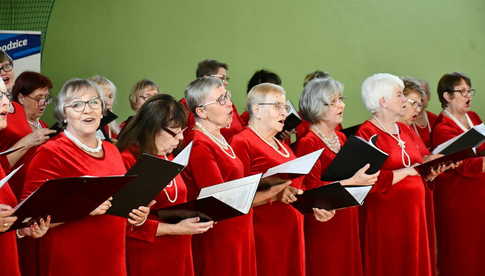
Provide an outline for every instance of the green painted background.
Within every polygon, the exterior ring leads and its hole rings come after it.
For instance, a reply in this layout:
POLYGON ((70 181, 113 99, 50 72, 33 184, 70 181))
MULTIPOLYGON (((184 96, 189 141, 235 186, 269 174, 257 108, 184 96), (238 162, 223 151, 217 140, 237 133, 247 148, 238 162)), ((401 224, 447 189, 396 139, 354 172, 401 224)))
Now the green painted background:
POLYGON ((275 71, 280 75, 291 100, 296 104, 302 88, 302 81, 305 74, 316 69, 328 71, 345 85, 345 93, 348 98, 345 125, 351 125, 366 119, 368 115, 360 100, 360 85, 364 78, 375 72, 387 72, 399 75, 410 75, 426 79, 430 82, 433 93, 430 109, 436 112, 440 110, 435 91, 437 81, 444 72, 459 71, 469 74, 478 93, 473 108, 485 119, 485 81, 483 77, 485 69, 485 0, 413 0, 403 1, 387 0, 315 0, 295 1, 285 0, 207 1, 89 0, 77 1, 57 0, 54 4, 44 48, 43 72, 55 81, 54 94, 58 91, 64 81, 72 77, 88 77, 94 74, 105 75, 117 84, 119 93, 115 111, 123 118, 131 114, 127 99, 130 87, 141 78, 148 78, 157 82, 163 92, 168 92, 177 97, 182 97, 184 87, 194 78, 196 62, 206 58, 213 58, 229 63, 231 80, 230 87, 240 112, 244 109, 247 81, 255 70, 265 68, 275 71))

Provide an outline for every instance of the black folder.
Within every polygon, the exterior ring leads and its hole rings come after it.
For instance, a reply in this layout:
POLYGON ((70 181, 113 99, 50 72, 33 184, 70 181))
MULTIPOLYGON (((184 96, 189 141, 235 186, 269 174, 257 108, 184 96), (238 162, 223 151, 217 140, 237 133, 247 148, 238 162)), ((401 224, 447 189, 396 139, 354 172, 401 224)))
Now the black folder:
POLYGON ((50 138, 54 137, 60 133, 64 130, 64 126, 61 123, 57 122, 48 129, 54 130, 57 132, 53 133, 52 133, 48 135, 50 138))
POLYGON ((131 181, 115 194, 113 195, 112 206, 106 213, 123 217, 128 217, 129 213, 140 206, 147 206, 170 182, 174 178, 185 168, 182 165, 144 153, 140 157, 137 162, 127 173, 127 175, 138 175, 138 177, 131 181))
POLYGON ((367 141, 360 137, 356 136, 351 136, 343 146, 327 169, 326 170, 321 179, 325 181, 338 181, 350 178, 360 169, 367 164, 370 164, 370 168, 365 172, 368 174, 373 174, 379 171, 384 162, 388 158, 388 154, 379 149, 375 144, 379 135, 374 135, 367 141))
POLYGON ((288 99, 287 103, 291 108, 291 110, 288 116, 286 117, 282 131, 276 134, 276 138, 281 139, 284 131, 293 131, 302 121, 302 120, 295 109, 291 102, 288 99))
POLYGON ((285 183, 289 180, 288 179, 284 179, 277 176, 268 176, 270 177, 263 178, 258 186, 257 192, 258 191, 265 191, 270 189, 271 187, 284 184, 285 183))
POLYGON ((359 124, 349 127, 346 128, 341 130, 340 131, 345 134, 347 138, 348 138, 353 135, 355 135, 361 125, 362 124, 359 124))
POLYGON ((343 186, 338 182, 326 185, 310 190, 306 191, 301 195, 297 195, 297 201, 291 204, 302 213, 311 213, 313 212, 312 208, 316 208, 330 210, 340 209, 349 207, 362 205, 365 197, 372 186, 343 186), (351 193, 352 189, 358 189, 365 190, 361 199, 354 198, 351 193))
POLYGON ((28 197, 15 207, 15 211, 13 215, 19 217, 11 228, 15 229, 25 227, 37 219, 50 215, 52 219, 50 223, 63 222, 78 219, 87 216, 100 205, 130 181, 136 178, 135 174, 130 176, 83 177, 60 178, 49 180, 45 183, 28 197))
POLYGON ((473 127, 466 132, 451 139, 447 141, 436 147, 433 151, 433 153, 438 153, 447 155, 462 151, 468 148, 475 147, 479 145, 485 141, 485 124, 481 124, 473 127))
POLYGON ((447 155, 445 155, 441 157, 422 164, 420 164, 414 167, 418 172, 421 176, 426 176, 430 174, 432 168, 437 168, 439 165, 452 163, 464 160, 464 159, 473 157, 477 156, 473 150, 473 148, 469 148, 464 150, 447 155))

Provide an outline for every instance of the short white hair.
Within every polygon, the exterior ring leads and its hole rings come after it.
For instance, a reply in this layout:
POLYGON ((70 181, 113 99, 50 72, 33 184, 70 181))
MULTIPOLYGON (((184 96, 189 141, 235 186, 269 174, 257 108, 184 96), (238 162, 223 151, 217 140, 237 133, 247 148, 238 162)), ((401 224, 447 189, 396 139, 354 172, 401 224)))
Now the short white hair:
POLYGON ((362 99, 366 108, 372 113, 378 112, 380 108, 379 102, 381 98, 389 99, 393 93, 396 88, 404 89, 404 84, 402 80, 398 77, 394 75, 387 73, 378 73, 369 77, 362 82, 361 93, 362 99))
POLYGON ((253 116, 254 112, 253 108, 255 104, 263 103, 265 102, 268 95, 273 93, 275 94, 279 94, 284 96, 286 93, 284 89, 280 86, 276 84, 270 83, 260 83, 262 84, 255 85, 249 92, 247 98, 247 110, 251 118, 253 116))

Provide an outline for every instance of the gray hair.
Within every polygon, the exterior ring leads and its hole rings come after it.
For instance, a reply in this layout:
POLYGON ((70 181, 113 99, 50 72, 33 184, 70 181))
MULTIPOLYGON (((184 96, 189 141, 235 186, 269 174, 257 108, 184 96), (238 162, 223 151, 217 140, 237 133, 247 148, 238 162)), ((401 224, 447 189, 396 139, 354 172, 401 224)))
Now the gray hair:
POLYGON ((404 85, 402 80, 398 77, 394 75, 387 73, 378 73, 371 76, 364 80, 362 84, 361 93, 362 99, 366 108, 372 113, 378 112, 380 108, 379 100, 382 98, 388 99, 393 95, 393 90, 397 88, 404 89, 404 85))
POLYGON ((247 110, 248 112, 250 117, 252 116, 254 112, 253 107, 255 104, 262 103, 266 100, 267 96, 272 93, 278 93, 284 95, 286 94, 285 90, 280 86, 276 84, 270 83, 260 83, 262 84, 255 85, 249 92, 247 98, 247 110))
POLYGON ((214 88, 218 88, 223 86, 223 82, 219 79, 215 77, 201 77, 193 81, 186 87, 185 92, 185 97, 189 108, 191 112, 193 112, 196 117, 197 115, 195 111, 198 106, 202 105, 214 88))
POLYGON ((300 97, 299 105, 300 111, 302 114, 303 118, 313 124, 317 123, 322 120, 324 115, 328 111, 328 106, 331 102, 335 95, 343 95, 343 85, 339 82, 330 77, 325 78, 318 78, 314 79, 307 83, 300 97))
MULTIPOLYGON (((92 81, 98 85, 98 86, 103 87, 103 86, 108 87, 108 89, 112 92, 113 98, 113 102, 116 98, 116 95, 117 89, 113 82, 106 78, 106 77, 100 75, 97 75, 90 77, 88 80, 92 81)), ((104 89, 100 89, 102 90, 102 98, 104 102, 106 97, 106 96, 104 92, 104 89)))
MULTIPOLYGON (((59 123, 63 123, 65 119, 65 106, 72 100, 74 96, 79 90, 83 89, 87 89, 91 88, 95 90, 99 98, 103 97, 102 96, 101 88, 100 88, 92 81, 85 79, 74 78, 67 81, 64 84, 57 96, 57 104, 54 111, 55 112, 55 116, 59 123)), ((104 111, 104 103, 102 103, 103 107, 104 111)))

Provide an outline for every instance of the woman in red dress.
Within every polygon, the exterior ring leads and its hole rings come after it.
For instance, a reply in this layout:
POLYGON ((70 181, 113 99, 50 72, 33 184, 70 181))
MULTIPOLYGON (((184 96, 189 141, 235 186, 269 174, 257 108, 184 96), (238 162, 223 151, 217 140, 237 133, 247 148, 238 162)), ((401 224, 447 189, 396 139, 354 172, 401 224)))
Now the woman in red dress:
MULTIPOLYGON (((485 207, 483 203, 485 196, 485 157, 476 157, 464 160, 458 168, 446 172, 435 180, 436 225, 438 245, 438 267, 440 276, 471 275, 483 275, 482 263, 485 255, 483 234, 485 230, 483 219, 485 215, 485 207)), ((438 84, 438 94, 443 110, 439 116, 432 133, 432 146, 435 147, 448 140, 467 131, 474 126, 483 122, 475 112, 471 111, 471 102, 475 91, 472 87, 471 80, 466 76, 460 73, 450 73, 442 76, 438 84)), ((477 148, 477 152, 483 152, 485 148, 485 143, 477 148)))
MULTIPOLYGON (((22 147, 21 149, 7 156, 8 164, 3 164, 13 169, 29 161, 35 151, 36 147, 49 139, 48 135, 56 131, 47 129, 47 125, 40 119, 51 100, 49 91, 52 87, 52 83, 47 77, 36 72, 32 72, 26 71, 18 76, 12 89, 12 108, 7 116, 8 124, 6 128, 0 131, 0 138, 3 142, 0 146, 0 152, 12 148, 22 147)), ((12 189, 18 199, 23 187, 25 170, 25 166, 16 173, 10 182, 12 189)))
MULTIPOLYGON (((297 141, 295 152, 298 157, 323 148, 324 150, 309 174, 305 176, 303 183, 303 189, 308 190, 316 188, 329 183, 321 180, 321 176, 333 160, 346 140, 346 136, 335 128, 342 123, 345 105, 343 101, 343 87, 341 83, 330 78, 324 79, 314 79, 306 85, 300 99, 300 109, 305 120, 312 123, 309 132, 297 141)), ((312 215, 305 215, 305 223, 304 227, 305 233, 306 261, 307 276, 317 276, 321 275, 332 276, 363 276, 361 250, 359 232, 359 215, 357 206, 336 211, 334 218, 326 223, 321 223, 312 215)), ((377 179, 378 173, 371 175, 364 174, 367 166, 357 172, 352 178, 340 181, 344 185, 373 185, 377 179)))
MULTIPOLYGON (((305 254, 303 228, 303 216, 294 208, 288 204, 296 200, 295 193, 301 193, 301 179, 296 179, 288 186, 281 186, 282 190, 275 195, 275 191, 260 192, 256 195, 254 213, 254 224, 256 244, 258 275, 286 275, 290 276, 305 275, 305 254), (267 196, 268 192, 272 196, 267 196)), ((286 104, 285 91, 279 85, 264 83, 253 87, 248 96, 248 111, 250 115, 249 127, 233 137, 232 145, 236 153, 241 159, 245 169, 245 175, 251 175, 264 172, 270 168, 296 158, 291 149, 286 145, 275 138, 276 134, 282 130, 289 108, 286 104)), ((329 219, 333 213, 318 209, 317 214, 324 220, 329 219)))
MULTIPOLYGON (((221 80, 214 77, 205 77, 194 80, 186 89, 185 94, 189 108, 193 110, 196 122, 196 127, 193 132, 193 144, 189 163, 182 174, 188 189, 188 201, 196 198, 202 188, 244 177, 244 166, 220 132, 223 127, 230 125, 232 117, 232 104, 229 91, 226 90, 221 80)), ((192 244, 194 259, 195 274, 201 276, 215 276, 219 275, 250 276, 256 275, 256 256, 251 210, 249 214, 221 221, 213 229, 202 235, 193 236, 192 244)))
MULTIPOLYGON (((58 96, 58 104, 56 108, 56 116, 67 125, 65 131, 38 148, 27 169, 26 180, 22 197, 25 198, 48 180, 64 177, 123 175, 126 171, 121 156, 117 148, 110 143, 102 141, 95 136, 101 119, 103 106, 97 86, 90 81, 79 79, 74 79, 65 83, 58 96)), ((88 217, 58 225, 51 229, 40 241, 39 264, 39 275, 104 275, 122 276, 126 274, 125 245, 127 223, 125 218, 108 215, 103 215, 111 205, 109 199, 96 209, 88 217)), ((134 227, 141 226, 148 214, 150 208, 140 207, 131 212, 128 221, 134 227)))
MULTIPOLYGON (((8 231, 11 225, 18 219, 12 215, 14 211, 13 207, 17 205, 17 201, 8 183, 4 183, 0 188, 0 257, 0 267, 3 275, 20 276, 19 260, 18 260, 16 239, 26 236, 37 238, 43 236, 48 230, 50 223, 50 217, 45 222, 43 218, 29 227, 17 230, 17 238, 15 231, 8 231)), ((0 79, 0 129, 4 129, 7 125, 7 115, 10 104, 9 97, 2 79, 0 79)), ((0 166, 0 180, 5 177, 4 167, 0 166)))
MULTIPOLYGON (((95 75, 89 79, 97 84, 101 89, 103 93, 102 97, 104 102, 106 111, 113 111, 113 105, 116 99, 117 89, 114 83, 105 77, 99 75, 95 75)), ((106 125, 100 130, 105 139, 114 143, 116 143, 120 130, 120 125, 114 120, 106 125)))
POLYGON ((424 159, 418 138, 409 126, 398 122, 403 115, 406 100, 402 91, 404 87, 402 80, 395 76, 388 74, 375 74, 365 80, 362 86, 362 98, 367 108, 372 114, 372 118, 362 124, 356 135, 368 140, 374 135, 379 134, 376 145, 390 156, 382 166, 378 180, 369 194, 362 209, 362 226, 364 275, 373 276, 395 275, 410 276, 431 276, 431 262, 430 258, 425 206, 425 185, 422 178, 412 166, 417 163, 422 163, 424 159))
MULTIPOLYGON (((129 101, 131 109, 136 113, 146 100, 147 101, 151 97, 159 93, 159 86, 154 82, 150 80, 146 79, 142 79, 135 84, 132 89, 129 96, 129 101)), ((129 122, 134 116, 129 116, 126 120, 120 123, 120 129, 123 129, 129 122)))
MULTIPOLYGON (((128 230, 127 249, 127 260, 128 274, 132 276, 141 275, 154 275, 163 271, 164 274, 174 276, 189 276, 194 275, 192 258, 191 235, 205 232, 212 227, 213 222, 198 222, 199 218, 189 218, 175 224, 162 223, 155 217, 151 217, 143 226, 128 230)), ((133 119, 125 128, 118 143, 127 170, 132 167, 141 153, 148 153, 169 160, 173 159, 172 152, 183 139, 183 128, 186 122, 186 115, 182 105, 169 95, 161 94, 152 97, 141 107, 133 119)), ((187 190, 180 174, 154 199, 158 202, 150 208, 159 209, 180 204, 187 201, 187 190)))

